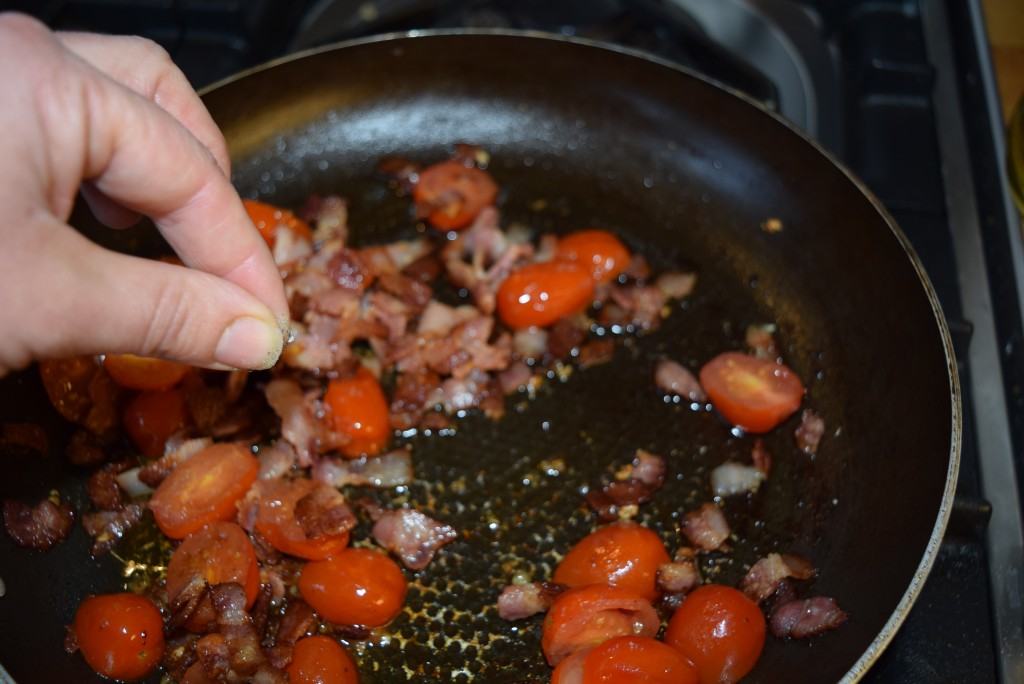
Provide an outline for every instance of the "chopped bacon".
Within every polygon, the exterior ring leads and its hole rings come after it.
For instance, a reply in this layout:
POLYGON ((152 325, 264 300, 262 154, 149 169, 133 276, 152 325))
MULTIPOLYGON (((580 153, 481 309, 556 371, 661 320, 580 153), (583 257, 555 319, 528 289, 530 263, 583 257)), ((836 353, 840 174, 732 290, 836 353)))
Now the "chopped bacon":
POLYGON ((779 351, 774 336, 776 329, 775 324, 766 324, 756 325, 757 324, 748 326, 745 332, 745 341, 747 346, 754 355, 758 358, 776 360, 779 356, 779 351))
POLYGON ((225 583, 211 587, 209 593, 216 615, 217 632, 224 640, 229 656, 231 674, 239 678, 251 677, 254 682, 258 672, 265 678, 277 674, 277 679, 267 679, 264 681, 274 681, 287 682, 282 672, 273 672, 274 668, 267 663, 261 648, 259 637, 254 628, 251 618, 245 610, 246 598, 243 588, 237 583, 225 583))
POLYGON ((265 392, 268 403, 281 420, 281 433, 283 438, 295 448, 299 466, 306 467, 312 464, 314 455, 321 449, 327 450, 343 443, 343 436, 332 432, 317 418, 316 400, 306 395, 296 381, 287 379, 276 379, 267 384, 265 392))
POLYGON ((149 486, 154 488, 158 486, 174 468, 212 444, 213 442, 211 438, 177 439, 172 436, 165 445, 165 453, 160 458, 145 465, 140 469, 138 477, 140 481, 149 486))
POLYGON ((288 604, 278 626, 273 646, 267 650, 267 656, 271 664, 278 669, 286 669, 291 662, 295 643, 310 632, 315 626, 315 614, 311 607, 300 599, 292 599, 288 604))
POLYGON ((341 487, 347 485, 387 488, 408 484, 413 481, 413 471, 411 453, 408 449, 397 449, 378 456, 365 456, 355 459, 339 459, 324 457, 317 462, 313 470, 313 478, 333 487, 341 487))
POLYGON ((693 590, 701 582, 699 570, 696 563, 695 553, 692 548, 682 547, 676 551, 672 561, 659 566, 656 577, 659 589, 666 594, 680 597, 693 590))
POLYGON ((186 392, 186 403, 189 415, 197 430, 202 434, 210 434, 212 430, 222 419, 225 415, 228 407, 225 390, 220 387, 206 385, 200 381, 193 386, 188 388, 186 392))
POLYGON ((441 274, 443 266, 439 258, 436 254, 430 253, 416 259, 401 270, 402 274, 411 278, 418 282, 425 284, 429 284, 435 281, 441 274))
POLYGON ((182 681, 190 667, 198 661, 195 647, 197 639, 195 635, 189 634, 184 636, 168 639, 166 642, 163 656, 161 660, 161 665, 174 681, 182 681))
POLYGON ((803 451, 811 455, 815 455, 822 437, 825 431, 825 424, 823 419, 811 409, 805 409, 802 413, 800 425, 796 429, 794 435, 797 446, 803 451))
POLYGON ((270 618, 270 613, 273 601, 273 587, 268 583, 261 583, 257 596, 249 612, 253 622, 253 627, 257 634, 265 636, 266 628, 270 618))
POLYGON ((499 616, 503 619, 511 621, 523 619, 547 610, 558 595, 566 589, 564 585, 547 582, 533 582, 522 584, 513 584, 505 586, 499 596, 497 602, 499 616))
POLYGON ((0 446, 15 446, 31 450, 44 455, 49 452, 49 441, 46 433, 40 425, 32 423, 5 423, 0 426, 0 446))
POLYGON ((751 492, 756 492, 766 477, 762 471, 753 466, 727 461, 713 469, 710 475, 710 482, 713 493, 717 497, 726 497, 751 492))
POLYGON ((415 314, 421 313, 432 299, 433 292, 430 287, 411 277, 398 273, 388 273, 381 276, 379 280, 379 287, 386 292, 397 298, 411 311, 415 314))
POLYGON ((121 391, 93 356, 79 356, 68 359, 40 362, 39 369, 44 386, 52 404, 62 416, 96 435, 111 435, 120 423, 120 414, 118 403, 121 391))
POLYGON ((666 467, 664 459, 659 456, 638 448, 632 463, 616 473, 616 479, 599 489, 591 490, 585 497, 587 504, 595 511, 602 522, 608 522, 636 514, 636 506, 650 500, 664 482, 666 467))
POLYGON ((377 543, 397 555, 405 566, 413 570, 420 570, 427 566, 433 558, 438 549, 456 539, 458 535, 454 528, 438 521, 416 510, 403 508, 402 509, 383 511, 376 519, 372 530, 372 534, 377 543))
POLYGON ((656 386, 664 392, 686 398, 691 401, 700 402, 706 401, 707 395, 694 374, 679 363, 671 360, 660 360, 656 366, 654 377, 656 386))
POLYGON ((292 445, 283 440, 278 440, 273 444, 260 450, 258 457, 259 463, 258 479, 264 480, 275 479, 282 476, 290 471, 296 460, 296 453, 292 445))
POLYGON ((176 595, 169 600, 168 608, 170 615, 168 622, 168 626, 173 629, 183 626, 196 612, 208 596, 209 585, 202 574, 196 573, 191 575, 188 581, 176 595))
POLYGON ((845 623, 848 617, 833 598, 825 597, 814 597, 807 599, 791 601, 776 608, 770 619, 770 628, 773 635, 780 638, 802 639, 820 634, 829 630, 835 629, 845 623))
POLYGON ((531 258, 534 252, 532 244, 527 243, 511 242, 498 226, 499 215, 494 207, 485 207, 477 216, 471 226, 442 248, 442 257, 449 280, 458 287, 466 288, 472 295, 477 308, 485 314, 491 314, 495 311, 497 290, 501 283, 517 265, 531 258), (463 259, 468 256, 469 262, 463 259))
POLYGON ((326 272, 332 283, 343 290, 348 290, 360 294, 366 290, 373 280, 373 275, 359 252, 348 248, 342 248, 336 252, 326 266, 326 272))
POLYGON ((86 489, 89 499, 97 509, 110 511, 118 510, 124 506, 124 500, 123 493, 118 483, 117 475, 125 471, 131 465, 125 461, 109 464, 95 471, 88 479, 86 483, 86 489))
POLYGON ((33 507, 19 501, 10 499, 4 501, 3 510, 4 525, 12 540, 20 546, 40 550, 47 550, 67 537, 72 527, 74 515, 72 508, 65 502, 55 503, 46 497, 33 507))
POLYGON ((611 288, 610 298, 618 307, 617 311, 612 307, 606 307, 602 309, 603 321, 607 323, 615 323, 632 326, 641 330, 651 330, 656 328, 660 325, 663 309, 667 300, 665 293, 657 287, 652 286, 629 285, 611 288))
POLYGON ((547 352, 550 357, 555 360, 568 358, 574 349, 578 348, 586 338, 586 327, 577 317, 562 318, 550 327, 547 336, 547 352))
POLYGON ((274 262, 279 266, 284 266, 309 257, 313 251, 310 241, 290 230, 277 230, 272 252, 274 262))
POLYGON ((641 281, 648 279, 651 274, 651 269, 647 260, 642 254, 634 253, 631 257, 624 270, 623 275, 632 280, 641 281))
POLYGON ((693 290, 696 284, 697 278, 696 274, 692 273, 676 272, 667 272, 660 275, 655 281, 655 285, 667 298, 674 299, 679 299, 688 296, 693 290))
POLYGON ((512 363, 507 369, 501 371, 498 375, 498 382, 503 393, 507 395, 515 393, 528 385, 533 377, 533 372, 530 367, 520 361, 512 363))
POLYGON ((356 523, 356 519, 341 493, 335 488, 319 482, 316 487, 296 502, 294 510, 295 517, 307 538, 312 539, 325 536, 339 535, 352 529, 356 523))
POLYGON ((347 239, 348 228, 347 223, 348 218, 347 203, 345 199, 335 196, 319 197, 313 196, 308 199, 307 205, 301 213, 302 217, 315 224, 314 235, 314 241, 321 242, 333 239, 344 243, 347 239))
POLYGON ((615 349, 615 342, 611 339, 603 339, 599 340, 592 340, 583 344, 579 349, 578 359, 578 363, 581 368, 587 368, 606 363, 611 361, 614 355, 615 349))
POLYGON ((466 305, 453 307, 434 300, 429 300, 421 315, 417 327, 417 334, 422 337, 426 336, 439 337, 445 336, 457 325, 479 315, 478 311, 473 307, 466 305))
POLYGON ((87 513, 82 516, 82 524, 87 534, 94 539, 91 553, 93 557, 97 557, 107 552, 121 540, 127 532, 142 520, 144 510, 143 505, 131 503, 116 511, 103 511, 87 513))
POLYGON ((107 455, 96 436, 84 429, 80 429, 73 434, 65 451, 66 456, 69 462, 77 466, 95 466, 107 460, 107 455))
POLYGON ((809 579, 815 575, 815 570, 808 560, 792 555, 781 555, 777 553, 771 553, 756 562, 747 573, 740 584, 740 589, 750 598, 756 602, 761 602, 773 595, 779 587, 782 581, 789 578, 800 580, 809 579))
POLYGON ((766 477, 770 474, 772 463, 772 457, 766 446, 762 438, 756 438, 753 445, 751 455, 754 467, 758 469, 766 477))
POLYGON ((440 376, 436 373, 426 368, 398 374, 390 408, 390 421, 393 428, 406 429, 416 426, 425 412, 433 408, 443 400, 440 376))
POLYGON ((548 348, 548 333, 545 329, 536 327, 530 327, 517 330, 513 333, 512 344, 513 352, 519 357, 525 359, 538 359, 542 358, 548 348))
POLYGON ((704 551, 713 551, 721 547, 728 538, 731 532, 722 510, 716 505, 712 503, 705 503, 700 508, 685 515, 681 528, 683 533, 691 544, 704 551))

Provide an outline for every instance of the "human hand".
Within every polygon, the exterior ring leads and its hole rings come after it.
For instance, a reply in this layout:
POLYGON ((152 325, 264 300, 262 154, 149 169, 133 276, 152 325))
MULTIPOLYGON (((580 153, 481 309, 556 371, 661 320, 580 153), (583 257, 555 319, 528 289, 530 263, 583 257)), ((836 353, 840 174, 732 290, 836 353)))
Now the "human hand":
POLYGON ((5 84, 0 115, 0 204, 2 209, 0 261, 0 375, 37 359, 109 352, 123 352, 162 357, 206 367, 267 368, 278 359, 289 314, 282 283, 267 247, 249 220, 229 178, 229 162, 225 140, 188 82, 161 48, 142 38, 53 33, 34 20, 18 14, 0 14, 0 80, 5 84), (113 228, 127 228, 141 214, 151 217, 186 267, 111 252, 90 241, 66 224, 79 188, 99 219, 113 228))

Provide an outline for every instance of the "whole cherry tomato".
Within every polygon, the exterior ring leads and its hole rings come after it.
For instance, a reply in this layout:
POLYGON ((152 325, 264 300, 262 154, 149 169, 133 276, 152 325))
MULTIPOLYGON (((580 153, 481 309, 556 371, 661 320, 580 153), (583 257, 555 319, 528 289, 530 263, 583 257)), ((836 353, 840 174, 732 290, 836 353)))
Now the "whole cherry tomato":
POLYGON ((656 584, 658 566, 671 561, 659 536, 647 528, 633 522, 619 522, 602 527, 581 540, 567 553, 555 571, 552 581, 572 587, 603 583, 624 588, 651 601, 657 598, 659 594, 656 584))
POLYGON ((592 278, 597 282, 608 282, 616 278, 627 266, 631 256, 629 251, 617 237, 608 231, 592 229, 575 232, 562 237, 558 242, 556 250, 556 258, 577 262, 582 266, 589 268, 592 278))
POLYGON ((164 651, 163 623, 159 610, 146 598, 132 593, 121 593, 89 597, 79 605, 72 627, 80 651, 91 668, 107 678, 121 680, 135 680, 145 677, 159 665, 164 651))
POLYGON ((299 579, 299 589, 302 596, 318 613, 330 622, 348 625, 381 626, 393 619, 401 609, 406 595, 407 582, 400 568, 385 553, 361 548, 348 548, 326 560, 309 562, 303 569, 299 579))
POLYGON ((509 274, 501 284, 497 296, 497 311, 502 321, 511 328, 520 329, 532 326, 545 327, 569 315, 586 309, 593 300, 595 287, 589 269, 573 261, 557 260, 526 265, 509 274))
POLYGON ((332 638, 322 635, 304 637, 295 644, 291 663, 287 669, 288 681, 292 684, 358 684, 359 679, 356 665, 347 651, 332 638))

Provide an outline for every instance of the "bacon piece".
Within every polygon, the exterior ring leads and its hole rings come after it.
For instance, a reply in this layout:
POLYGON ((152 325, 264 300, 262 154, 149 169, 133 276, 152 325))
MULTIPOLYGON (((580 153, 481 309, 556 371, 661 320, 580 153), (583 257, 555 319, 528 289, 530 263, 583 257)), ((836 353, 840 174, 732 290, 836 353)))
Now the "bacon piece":
POLYGON ((310 241, 290 230, 276 230, 272 254, 275 264, 285 267, 293 262, 308 258, 313 252, 312 245, 310 241))
POLYGON ((442 337, 446 335, 457 325, 469 319, 477 317, 479 313, 474 307, 466 305, 452 307, 432 299, 426 305, 421 314, 417 327, 417 334, 422 337, 442 337))
POLYGON ((261 641, 266 643, 266 631, 270 616, 270 611, 272 607, 274 590, 270 583, 261 583, 260 588, 254 603, 249 612, 253 622, 253 627, 256 633, 261 636, 261 641))
POLYGON ((196 612, 206 600, 208 596, 209 585, 203 575, 196 573, 191 576, 186 584, 169 602, 168 607, 170 614, 168 625, 171 630, 183 626, 196 612))
POLYGON ((751 492, 756 492, 765 478, 764 473, 756 467, 728 461, 714 468, 710 475, 711 489, 716 497, 726 497, 751 492))
POLYGON ((688 296, 693 290, 697 281, 697 277, 695 273, 677 272, 665 272, 658 277, 655 282, 655 286, 668 298, 673 299, 679 299, 688 296))
POLYGON ((679 363, 671 360, 660 360, 655 368, 654 380, 657 387, 666 393, 680 396, 696 402, 703 402, 707 400, 707 395, 694 374, 679 363))
POLYGON ((691 544, 704 551, 713 551, 721 547, 728 538, 731 532, 722 510, 716 505, 712 503, 705 503, 700 508, 685 514, 681 530, 691 544))
MULTIPOLYGON (((260 646, 259 638, 253 626, 252 619, 245 610, 246 599, 244 590, 238 583, 227 583, 212 586, 209 593, 216 615, 217 632, 223 637, 229 654, 231 674, 241 678, 252 677, 254 682, 257 672, 262 672, 265 678, 274 674, 272 667, 267 663, 260 646)), ((270 681, 286 681, 282 673, 277 672, 279 679, 270 681)))
POLYGON ((141 521, 144 511, 143 505, 131 503, 116 511, 103 511, 87 513, 82 516, 82 524, 87 534, 94 539, 90 554, 94 557, 98 557, 111 549, 124 537, 127 532, 141 521))
POLYGON ((34 506, 12 499, 4 500, 3 517, 6 530, 14 542, 20 546, 40 550, 47 550, 67 537, 73 523, 74 513, 71 507, 65 502, 55 503, 47 497, 34 506))
POLYGON ((374 277, 369 267, 359 252, 348 248, 342 248, 337 251, 326 265, 326 272, 333 285, 339 288, 361 294, 368 288, 373 281, 374 277))
POLYGON ((559 360, 568 358, 574 349, 578 348, 586 338, 586 329, 581 321, 575 317, 562 318, 550 327, 547 336, 547 353, 553 359, 559 360))
POLYGON ((410 450, 406 449, 397 449, 378 456, 366 456, 355 459, 345 459, 321 458, 314 467, 313 478, 334 487, 341 487, 347 485, 387 488, 408 484, 413 481, 413 469, 410 450))
POLYGON ((624 270, 623 273, 628 279, 640 281, 648 279, 651 274, 651 269, 647 260, 642 254, 634 253, 631 257, 624 270))
POLYGON ((430 287, 411 277, 398 273, 388 273, 381 276, 379 280, 379 288, 399 299, 409 310, 415 314, 421 313, 432 299, 433 292, 430 287))
POLYGON ((226 682, 231 674, 231 656, 225 638, 219 633, 206 635, 198 640, 195 647, 199 665, 204 675, 211 680, 217 682, 226 682))
POLYGON ((37 452, 44 455, 49 452, 49 444, 47 434, 40 425, 32 423, 4 423, 0 428, 0 446, 8 447, 12 446, 19 447, 37 452))
POLYGON ((103 449, 97 437, 87 430, 80 429, 73 434, 65 451, 65 455, 70 463, 77 466, 97 466, 107 460, 107 454, 103 449))
POLYGON ((165 643, 164 653, 160 663, 165 671, 176 681, 182 681, 190 667, 197 662, 196 643, 198 639, 195 635, 189 634, 185 636, 169 639, 165 643))
POLYGON ((138 477, 141 482, 153 488, 157 487, 175 467, 182 463, 212 444, 213 440, 209 438, 179 439, 171 437, 165 445, 165 453, 160 458, 145 465, 140 469, 138 477))
POLYGON ((316 196, 311 196, 301 214, 307 220, 315 224, 314 233, 314 241, 323 242, 329 240, 337 240, 343 244, 347 239, 348 229, 347 222, 348 218, 347 201, 340 197, 334 195, 321 198, 316 196))
POLYGON ((292 445, 283 440, 279 440, 269 446, 261 449, 258 456, 259 466, 258 479, 263 480, 275 479, 282 476, 290 471, 296 460, 296 453, 292 445))
POLYGON ((606 363, 611 361, 614 355, 615 349, 615 344, 613 339, 601 339, 599 340, 592 340, 583 344, 579 349, 578 359, 578 363, 581 368, 587 368, 606 363))
POLYGON ((770 619, 770 630, 775 637, 799 639, 811 637, 836 628, 845 623, 848 617, 833 598, 821 596, 788 602, 776 608, 770 619))
POLYGON ((663 593, 680 598, 694 589, 701 581, 699 570, 696 563, 696 555, 692 548, 682 547, 676 551, 672 562, 660 565, 657 571, 656 579, 658 587, 663 593))
POLYGON ((395 510, 384 511, 375 519, 372 534, 377 543, 397 555, 404 565, 413 570, 420 570, 427 566, 441 547, 455 540, 458 535, 454 528, 438 521, 416 510, 403 508, 395 510))
POLYGON ((632 463, 616 472, 616 479, 597 490, 591 490, 585 497, 586 502, 597 514, 601 521, 608 522, 635 514, 636 506, 650 500, 655 492, 663 486, 666 470, 665 462, 662 457, 638 448, 632 463))
POLYGON ((750 598, 756 602, 761 602, 773 595, 779 587, 783 580, 790 578, 801 580, 811 579, 815 574, 815 570, 809 561, 800 557, 792 555, 781 555, 777 553, 771 553, 756 562, 747 573, 740 584, 740 589, 750 598))
POLYGON ((343 437, 330 431, 317 418, 316 402, 312 397, 308 397, 296 381, 288 379, 275 379, 266 385, 265 392, 268 403, 281 420, 281 433, 283 438, 295 448, 299 465, 305 468, 312 464, 314 455, 321 449, 325 450, 343 443, 343 437))
POLYGON ((762 438, 756 438, 753 445, 751 455, 754 467, 758 469, 766 478, 770 473, 772 462, 772 457, 766 446, 762 438))
POLYGON ((397 379, 390 407, 390 421, 393 428, 400 429, 408 429, 414 427, 426 411, 431 409, 441 402, 443 395, 440 377, 434 372, 425 368, 414 371, 399 373, 397 379))
POLYGON ((313 539, 325 536, 339 535, 352 529, 356 523, 356 519, 341 493, 335 488, 319 482, 316 487, 296 502, 294 509, 294 515, 308 539, 313 539))
POLYGON ((602 320, 608 323, 616 323, 635 327, 640 330, 652 330, 659 326, 666 301, 666 295, 660 288, 651 286, 632 285, 613 287, 610 293, 611 300, 617 305, 618 309, 606 306, 602 310, 602 320))
POLYGON ((823 419, 810 409, 805 409, 802 413, 800 425, 796 429, 794 435, 797 446, 803 451, 811 455, 815 455, 822 437, 825 431, 825 424, 823 419))
POLYGON ((403 268, 400 273, 426 285, 434 282, 440 275, 444 267, 436 254, 431 253, 418 258, 403 268))
POLYGON ((530 327, 517 330, 513 333, 512 344, 513 352, 519 357, 525 359, 541 359, 548 348, 548 333, 544 328, 530 327))
POLYGON ((500 387, 503 394, 512 394, 528 386, 533 376, 533 372, 531 368, 521 361, 513 362, 507 369, 500 372, 497 379, 500 387))
POLYGON ((523 619, 547 610, 558 595, 566 589, 564 585, 547 582, 533 582, 522 584, 513 584, 505 586, 498 597, 497 604, 499 616, 503 619, 511 621, 523 619))
POLYGON ((39 362, 39 368, 44 387, 53 405, 64 418, 82 426, 95 435, 109 435, 120 425, 120 413, 118 409, 119 389, 93 356, 79 356, 68 359, 39 362))
POLYGON ((112 511, 121 509, 124 504, 123 493, 118 483, 117 475, 125 471, 130 464, 124 460, 120 462, 109 464, 92 473, 85 484, 88 497, 95 507, 100 510, 112 511))
POLYGON ((748 347, 755 357, 764 359, 775 360, 779 358, 779 351, 774 336, 776 329, 775 324, 752 324, 747 327, 745 333, 745 341, 748 347))

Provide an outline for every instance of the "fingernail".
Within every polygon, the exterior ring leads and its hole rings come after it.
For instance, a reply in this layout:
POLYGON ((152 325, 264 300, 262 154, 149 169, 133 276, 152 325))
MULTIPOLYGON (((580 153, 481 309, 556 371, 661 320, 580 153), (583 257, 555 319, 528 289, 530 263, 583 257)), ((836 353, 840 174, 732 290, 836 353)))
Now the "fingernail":
POLYGON ((267 369, 274 365, 281 353, 283 344, 281 332, 275 324, 253 317, 242 317, 232 322, 221 335, 215 351, 215 361, 233 368, 246 369, 267 369))

